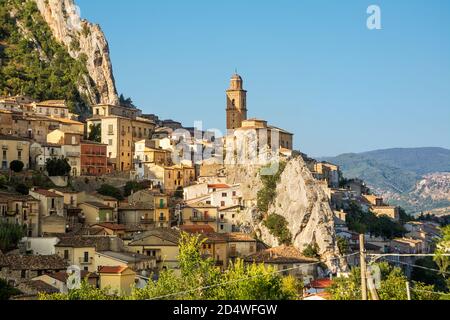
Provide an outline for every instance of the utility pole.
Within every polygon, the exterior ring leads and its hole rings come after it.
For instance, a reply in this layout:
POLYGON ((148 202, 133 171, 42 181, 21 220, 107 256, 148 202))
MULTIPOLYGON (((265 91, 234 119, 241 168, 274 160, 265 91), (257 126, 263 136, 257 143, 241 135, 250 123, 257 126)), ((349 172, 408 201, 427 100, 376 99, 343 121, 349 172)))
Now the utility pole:
POLYGON ((411 301, 412 300, 411 297, 410 285, 409 281, 406 281, 406 286, 407 296, 407 300, 411 301))
POLYGON ((365 248, 365 236, 364 234, 360 234, 360 240, 359 238, 360 244, 360 257, 361 277, 361 284, 362 300, 367 300, 367 279, 366 281, 367 275, 366 261, 365 248))

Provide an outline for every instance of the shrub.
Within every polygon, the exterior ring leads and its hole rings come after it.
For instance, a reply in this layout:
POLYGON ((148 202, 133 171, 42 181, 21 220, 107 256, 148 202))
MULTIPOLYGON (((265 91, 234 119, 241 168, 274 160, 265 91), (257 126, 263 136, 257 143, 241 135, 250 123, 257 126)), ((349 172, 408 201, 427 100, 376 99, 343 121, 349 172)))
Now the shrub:
POLYGON ((46 169, 50 177, 61 176, 68 176, 71 171, 71 167, 69 164, 67 159, 48 159, 46 163, 46 169))
POLYGON ((105 196, 109 196, 114 198, 120 201, 123 200, 124 200, 124 196, 123 196, 121 191, 113 186, 105 184, 104 184, 96 191, 100 194, 105 196))
POLYGON ((276 196, 276 189, 277 185, 286 166, 286 162, 279 162, 279 168, 278 172, 274 175, 261 176, 261 178, 263 185, 262 189, 258 191, 257 196, 257 207, 260 212, 267 212, 271 203, 272 203, 276 196))
POLYGON ((292 241, 292 237, 291 233, 288 228, 288 224, 285 218, 281 216, 276 214, 272 214, 264 221, 264 225, 269 229, 270 233, 278 238, 279 242, 285 245, 291 245, 292 241))
POLYGON ((21 173, 24 167, 24 163, 23 162, 18 160, 15 160, 10 163, 10 169, 16 173, 21 173))
POLYGON ((15 188, 16 192, 17 192, 23 195, 28 195, 29 193, 29 188, 24 184, 18 184, 15 188))
POLYGON ((305 257, 314 258, 320 258, 319 252, 319 248, 317 244, 313 243, 315 244, 310 244, 304 249, 302 253, 305 257))

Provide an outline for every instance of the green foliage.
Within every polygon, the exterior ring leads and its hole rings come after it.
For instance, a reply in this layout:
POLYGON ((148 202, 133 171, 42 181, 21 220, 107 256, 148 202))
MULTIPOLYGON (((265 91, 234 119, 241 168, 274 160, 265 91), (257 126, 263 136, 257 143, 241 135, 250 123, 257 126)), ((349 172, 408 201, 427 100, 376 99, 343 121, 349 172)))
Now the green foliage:
POLYGON ((29 188, 24 184, 18 184, 15 188, 16 192, 17 192, 23 195, 28 195, 29 193, 29 188))
POLYGON ((130 181, 128 182, 127 182, 124 188, 124 196, 127 197, 131 195, 133 193, 138 191, 147 189, 150 187, 150 183, 145 181, 143 182, 130 181))
POLYGON ((302 253, 305 257, 314 258, 320 258, 319 252, 319 248, 317 244, 315 242, 314 244, 310 244, 304 249, 302 253))
MULTIPOLYGON (((447 285, 445 277, 437 272, 421 268, 413 268, 411 276, 412 280, 426 284, 435 286, 436 290, 441 291, 447 291, 447 285)), ((435 270, 440 268, 433 260, 433 258, 429 257, 425 257, 427 258, 420 259, 415 262, 416 265, 430 269, 434 269, 435 270)))
POLYGON ((450 290, 450 277, 448 277, 448 274, 450 266, 450 258, 444 254, 448 254, 450 250, 450 225, 442 228, 442 238, 437 245, 437 249, 435 253, 434 261, 438 266, 440 270, 442 275, 447 281, 449 290, 450 290))
POLYGON ((268 228, 271 234, 277 237, 280 243, 287 245, 290 245, 292 242, 292 237, 291 233, 288 228, 288 224, 285 218, 279 215, 275 214, 270 214, 264 222, 264 226, 268 228))
POLYGON ((180 186, 181 187, 178 187, 174 194, 174 197, 179 199, 183 199, 184 197, 184 188, 180 186))
POLYGON ((114 198, 120 201, 125 199, 121 191, 113 186, 106 184, 104 184, 96 191, 100 194, 105 196, 109 196, 114 198))
POLYGON ((18 160, 15 160, 10 163, 10 169, 16 173, 21 173, 24 167, 24 163, 23 162, 18 160))
POLYGON ((54 184, 46 176, 41 173, 34 173, 32 177, 32 186, 44 188, 53 188, 54 186, 54 184))
POLYGON ((257 196, 257 206, 260 212, 268 213, 267 212, 269 209, 270 204, 272 203, 276 196, 276 189, 277 185, 286 166, 286 162, 279 162, 279 169, 275 175, 271 175, 261 176, 261 180, 264 186, 258 191, 257 196))
POLYGON ((113 300, 122 300, 122 298, 117 295, 112 294, 106 289, 99 289, 92 286, 86 281, 83 281, 79 289, 70 290, 68 294, 59 293, 53 294, 40 293, 38 296, 38 300, 51 300, 55 301, 62 300, 73 300, 77 301, 84 300, 94 300, 98 301, 113 300))
POLYGON ((301 283, 297 280, 290 277, 284 278, 272 268, 267 268, 263 265, 246 265, 240 260, 233 264, 223 273, 215 265, 213 260, 202 257, 201 250, 204 241, 198 236, 181 234, 179 261, 180 265, 180 275, 171 270, 164 270, 160 273, 158 281, 150 281, 144 289, 133 288, 131 296, 121 298, 114 295, 109 295, 107 291, 97 289, 90 287, 85 283, 79 290, 73 290, 68 294, 40 295, 40 300, 106 300, 111 299, 144 300, 156 299, 167 300, 279 300, 296 299, 301 291, 301 283))
POLYGON ((339 250, 340 254, 342 255, 346 255, 350 253, 350 246, 349 242, 346 238, 337 236, 337 243, 339 250))
POLYGON ((3 189, 7 187, 8 183, 8 178, 3 175, 0 175, 0 188, 3 189))
POLYGON ((25 235, 23 227, 17 224, 1 223, 0 226, 0 251, 5 252, 12 250, 16 248, 18 243, 23 237, 25 235))
POLYGON ((8 300, 12 297, 18 295, 22 294, 21 293, 18 289, 15 288, 10 286, 4 279, 0 279, 0 301, 4 301, 8 300))
MULTIPOLYGON (((380 288, 377 290, 380 300, 407 300, 406 283, 408 280, 400 268, 391 266, 387 263, 380 263, 381 281, 380 288)), ((327 290, 331 295, 333 300, 361 300, 361 285, 360 268, 353 268, 348 278, 341 277, 334 279, 332 286, 327 290)), ((440 300, 440 295, 436 293, 433 285, 428 285, 418 282, 413 281, 411 285, 411 296, 412 300, 440 300)))
POLYGON ((360 268, 353 268, 350 273, 348 278, 343 277, 339 277, 334 279, 331 287, 327 290, 330 294, 333 300, 362 300, 361 289, 361 285, 360 268))
MULTIPOLYGON (((69 108, 73 111, 79 110, 88 111, 88 102, 78 91, 78 87, 87 88, 86 79, 90 80, 86 66, 82 61, 71 58, 66 49, 54 38, 50 29, 41 16, 34 1, 0 0, 0 95, 12 95, 21 94, 30 96, 38 100, 63 99, 67 101, 69 108), (27 37, 24 36, 18 23, 27 30, 27 37), (13 11, 17 12, 14 17, 10 17, 13 11)), ((75 48, 77 43, 72 44, 75 48)))
POLYGON ((122 93, 119 98, 119 101, 120 105, 125 107, 132 108, 136 108, 136 107, 133 103, 132 99, 130 97, 126 99, 122 93))
POLYGON ((385 216, 378 217, 373 213, 364 211, 358 203, 352 202, 348 210, 348 214, 346 220, 348 228, 351 230, 361 234, 369 233, 375 236, 380 236, 386 239, 392 239, 396 237, 400 237, 404 235, 406 231, 402 225, 385 216))
POLYGON ((60 176, 67 176, 69 175, 71 171, 71 167, 67 159, 48 159, 46 163, 46 172, 47 170, 49 176, 51 177, 60 176))
POLYGON ((88 140, 91 141, 101 143, 101 125, 100 123, 98 124, 91 124, 90 129, 89 135, 88 136, 88 140))

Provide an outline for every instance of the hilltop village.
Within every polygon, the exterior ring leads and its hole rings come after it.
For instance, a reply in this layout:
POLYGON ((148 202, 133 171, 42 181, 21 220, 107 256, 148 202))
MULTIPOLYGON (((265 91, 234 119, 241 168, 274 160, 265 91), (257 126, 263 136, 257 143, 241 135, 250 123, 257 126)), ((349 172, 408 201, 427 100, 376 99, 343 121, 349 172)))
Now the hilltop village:
MULTIPOLYGON (((79 116, 71 113, 66 101, 36 101, 26 96, 0 97, 0 144, 2 148, 0 186, 0 222, 2 226, 18 225, 23 232, 19 238, 2 240, 0 256, 0 277, 22 292, 16 299, 34 299, 39 292, 67 292, 68 266, 77 266, 91 285, 101 288, 109 288, 126 296, 134 285, 142 287, 148 282, 157 280, 160 270, 178 270, 179 240, 183 232, 199 235, 204 239, 202 256, 213 259, 222 270, 238 258, 248 264, 263 263, 303 280, 305 297, 321 294, 336 273, 324 266, 315 243, 300 248, 282 238, 276 247, 269 247, 256 232, 244 224, 242 213, 254 205, 244 197, 242 183, 230 183, 227 177, 231 164, 223 163, 228 146, 235 144, 238 136, 253 137, 251 151, 271 150, 270 154, 282 163, 294 159, 301 159, 323 191, 334 216, 332 235, 343 257, 359 250, 359 233, 366 233, 366 249, 373 253, 426 253, 434 251, 433 242, 440 234, 438 226, 431 222, 410 221, 400 208, 386 204, 381 197, 371 193, 362 180, 345 180, 336 164, 317 161, 294 149, 294 135, 261 119, 248 118, 247 97, 242 77, 235 73, 226 92, 226 135, 217 139, 207 132, 184 126, 180 122, 160 119, 155 114, 144 114, 136 107, 120 105, 94 105, 90 118, 80 121, 79 116), (213 153, 205 157, 205 152, 220 143, 226 150, 221 154, 213 153), (374 221, 373 225, 364 225, 357 217, 368 216, 374 221), (310 266, 305 268, 294 268, 302 265, 310 266)), ((280 234, 277 230, 268 228, 275 238, 280 234)), ((270 219, 270 212, 262 212, 265 220, 270 219)), ((356 265, 358 261, 347 259, 349 266, 356 265)))

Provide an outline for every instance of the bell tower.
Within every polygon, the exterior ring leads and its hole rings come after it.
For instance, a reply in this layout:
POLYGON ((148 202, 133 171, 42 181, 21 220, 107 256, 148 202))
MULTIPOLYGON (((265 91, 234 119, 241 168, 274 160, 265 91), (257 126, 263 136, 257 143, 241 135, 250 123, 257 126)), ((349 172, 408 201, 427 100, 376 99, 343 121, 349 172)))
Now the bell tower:
POLYGON ((243 88, 243 79, 238 74, 234 74, 231 79, 230 86, 226 93, 227 93, 227 106, 226 110, 227 116, 227 130, 234 130, 241 127, 243 121, 247 119, 247 92, 243 88))

